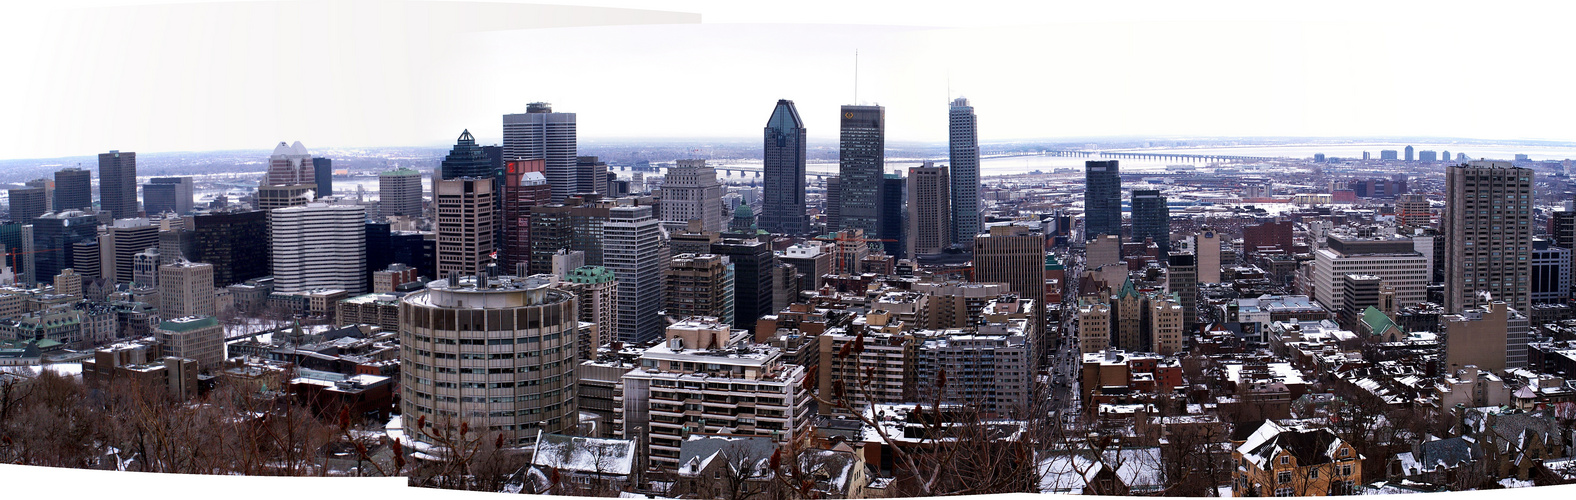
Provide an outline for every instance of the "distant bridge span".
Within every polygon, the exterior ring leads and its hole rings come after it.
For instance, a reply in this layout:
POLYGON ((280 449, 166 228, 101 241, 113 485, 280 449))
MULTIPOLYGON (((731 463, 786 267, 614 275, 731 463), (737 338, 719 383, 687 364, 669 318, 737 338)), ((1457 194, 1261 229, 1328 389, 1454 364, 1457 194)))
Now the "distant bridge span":
MULTIPOLYGON (((1250 156, 1202 154, 1127 152, 1101 152, 1074 150, 1048 150, 1037 152, 985 155, 981 159, 1043 156, 1048 157, 1078 157, 1094 159, 1120 159, 1179 161, 1227 162, 1244 162, 1282 160, 1288 157, 1250 156)), ((760 177, 763 171, 762 167, 757 166, 717 165, 712 168, 725 175, 738 174, 742 176, 751 173, 756 177, 760 177)), ((623 166, 608 166, 621 171, 630 171, 660 173, 672 165, 656 165, 648 167, 623 166)), ((819 179, 835 176, 835 173, 809 171, 805 176, 819 179)))

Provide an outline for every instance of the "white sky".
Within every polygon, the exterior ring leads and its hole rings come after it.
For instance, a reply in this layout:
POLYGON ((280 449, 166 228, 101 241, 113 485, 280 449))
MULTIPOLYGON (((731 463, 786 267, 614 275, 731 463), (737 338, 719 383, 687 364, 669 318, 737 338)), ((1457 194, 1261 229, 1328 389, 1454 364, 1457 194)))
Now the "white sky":
POLYGON ((889 141, 944 141, 947 96, 966 96, 977 107, 981 141, 1109 136, 1354 136, 1377 135, 1576 140, 1568 56, 1576 42, 1564 24, 1576 8, 1538 4, 1425 3, 1372 6, 1364 2, 1322 2, 1299 7, 1255 3, 1087 2, 801 2, 631 1, 565 2, 574 8, 456 2, 145 2, 71 0, 8 6, 0 31, 0 159, 84 155, 115 149, 139 151, 265 149, 278 142, 300 140, 310 148, 373 146, 442 146, 468 127, 484 144, 500 141, 501 116, 539 100, 578 114, 581 139, 758 137, 777 98, 794 99, 814 141, 835 141, 837 106, 854 101, 853 51, 860 53, 859 99, 887 106, 889 141))

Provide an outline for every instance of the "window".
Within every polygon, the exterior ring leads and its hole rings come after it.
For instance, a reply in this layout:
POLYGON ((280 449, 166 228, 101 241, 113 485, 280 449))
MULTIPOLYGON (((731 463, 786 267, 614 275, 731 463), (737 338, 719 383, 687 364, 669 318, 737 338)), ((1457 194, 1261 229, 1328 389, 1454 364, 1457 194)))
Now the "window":
POLYGON ((1284 455, 1280 457, 1280 463, 1283 465, 1289 464, 1289 456, 1284 455))
POLYGON ((1288 497, 1295 496, 1292 488, 1277 488, 1274 492, 1274 497, 1288 497))
POLYGON ((1341 471, 1341 475, 1348 476, 1352 474, 1352 466, 1349 464, 1342 466, 1341 471))
POLYGON ((1290 483, 1292 480, 1292 472, 1283 471, 1278 473, 1278 478, 1277 476, 1278 483, 1290 483))
POLYGON ((1317 468, 1314 468, 1310 469, 1309 474, 1310 479, 1317 479, 1319 474, 1319 469, 1317 468))

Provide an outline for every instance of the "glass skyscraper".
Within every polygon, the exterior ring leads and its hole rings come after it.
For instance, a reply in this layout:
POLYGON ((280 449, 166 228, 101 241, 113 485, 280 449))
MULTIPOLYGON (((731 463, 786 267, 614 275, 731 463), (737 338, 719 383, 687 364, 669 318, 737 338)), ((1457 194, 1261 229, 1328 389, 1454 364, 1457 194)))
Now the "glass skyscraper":
POLYGON ((1121 180, 1118 163, 1115 159, 1107 161, 1086 161, 1085 220, 1085 240, 1092 239, 1101 234, 1121 235, 1121 180))
POLYGON ((949 111, 949 153, 950 167, 949 172, 951 184, 950 197, 953 224, 950 238, 953 243, 969 244, 982 229, 979 206, 980 193, 979 176, 979 157, 976 118, 973 108, 965 98, 958 98, 952 102, 949 111))
POLYGON ((841 107, 839 156, 840 210, 841 229, 861 229, 868 235, 879 235, 884 233, 880 228, 884 165, 884 108, 877 106, 846 105, 841 107))
POLYGON ((806 131, 792 100, 779 100, 764 130, 764 171, 763 210, 758 224, 762 230, 779 234, 800 235, 809 232, 809 223, 806 213, 806 131))

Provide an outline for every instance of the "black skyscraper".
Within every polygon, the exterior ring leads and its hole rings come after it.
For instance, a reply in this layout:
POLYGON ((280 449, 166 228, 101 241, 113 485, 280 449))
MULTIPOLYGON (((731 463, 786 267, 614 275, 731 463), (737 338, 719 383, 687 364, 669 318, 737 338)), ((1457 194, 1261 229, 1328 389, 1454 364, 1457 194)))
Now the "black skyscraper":
POLYGON ((387 222, 381 222, 367 221, 365 225, 366 236, 365 241, 366 248, 365 253, 365 268, 367 283, 373 283, 372 273, 386 269, 394 262, 395 251, 392 245, 391 225, 387 222))
POLYGON ((475 138, 465 129, 451 151, 441 163, 441 179, 448 180, 463 177, 494 179, 497 172, 493 167, 493 163, 481 146, 476 145, 475 138))
POLYGON ((857 106, 849 105, 841 107, 839 157, 839 198, 841 227, 831 229, 862 229, 867 236, 882 234, 880 226, 884 167, 884 108, 877 106, 857 106))
POLYGON ((759 222, 760 229, 777 234, 801 235, 810 231, 806 208, 806 130, 791 100, 779 100, 764 130, 764 177, 762 213, 759 222))
POLYGON ((169 211, 183 216, 194 209, 194 189, 192 177, 152 178, 149 183, 143 186, 143 208, 145 213, 152 215, 169 211))
POLYGON ((1161 195, 1158 190, 1136 190, 1132 190, 1132 218, 1133 222, 1132 241, 1137 242, 1142 242, 1147 238, 1152 238, 1160 250, 1160 255, 1167 255, 1169 251, 1169 210, 1166 197, 1161 195))
POLYGON ((8 190, 9 202, 9 216, 10 220, 24 224, 28 224, 35 219, 48 211, 48 204, 46 189, 37 187, 28 187, 8 190))
MULTIPOLYGON (((416 269, 418 274, 429 279, 435 279, 436 273, 436 239, 427 237, 433 234, 414 231, 394 231, 389 237, 392 254, 392 262, 403 263, 416 269)), ((511 274, 514 270, 504 270, 511 274)))
POLYGON ((267 211, 251 211, 246 212, 220 212, 194 217, 195 255, 186 255, 187 260, 213 264, 215 286, 226 286, 270 275, 267 211))
MULTIPOLYGON (((65 212, 37 218, 33 222, 33 252, 34 263, 33 276, 38 283, 50 283, 61 270, 78 266, 75 258, 83 254, 72 250, 79 244, 96 245, 98 221, 95 216, 81 213, 65 212)), ((93 262, 82 262, 96 269, 99 264, 95 258, 93 262)))
POLYGON ((332 172, 333 174, 332 159, 313 157, 314 179, 317 189, 316 193, 318 197, 328 196, 333 194, 332 181, 332 172))
POLYGON ((905 198, 906 179, 900 174, 884 174, 882 181, 882 196, 879 239, 892 241, 882 241, 884 253, 899 259, 908 258, 908 251, 906 247, 905 220, 906 211, 904 203, 905 198))
POLYGON ((772 294, 774 287, 772 270, 777 264, 776 258, 769 244, 755 239, 740 239, 738 233, 724 233, 723 240, 710 244, 711 253, 727 256, 735 267, 734 295, 735 305, 734 327, 754 331, 757 319, 765 315, 772 314, 772 294))
POLYGON ((1101 234, 1121 235, 1121 179, 1117 160, 1107 161, 1086 161, 1085 220, 1085 239, 1091 239, 1101 234))
POLYGON ((78 168, 66 168, 55 173, 55 196, 54 204, 55 210, 86 210, 92 208, 91 171, 78 168))
POLYGON ((135 152, 110 151, 99 155, 100 198, 102 211, 109 212, 114 219, 131 218, 136 217, 138 213, 135 152))

